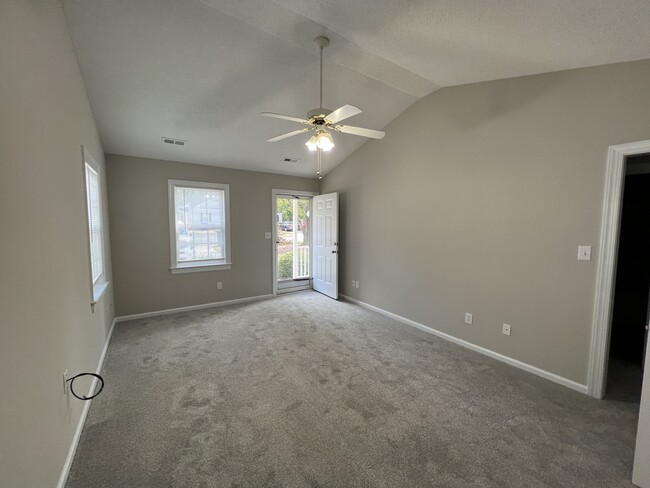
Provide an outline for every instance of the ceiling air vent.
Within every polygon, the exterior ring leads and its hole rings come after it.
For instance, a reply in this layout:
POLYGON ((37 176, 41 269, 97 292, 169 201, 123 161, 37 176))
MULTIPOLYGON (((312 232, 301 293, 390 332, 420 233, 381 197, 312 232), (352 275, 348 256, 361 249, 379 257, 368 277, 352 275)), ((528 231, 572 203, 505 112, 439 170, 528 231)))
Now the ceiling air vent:
POLYGON ((299 159, 295 158, 285 157, 283 160, 283 162, 288 163, 296 163, 300 161, 299 159))
POLYGON ((162 143, 167 144, 179 146, 183 146, 185 145, 187 141, 170 138, 166 137, 162 137, 162 143))

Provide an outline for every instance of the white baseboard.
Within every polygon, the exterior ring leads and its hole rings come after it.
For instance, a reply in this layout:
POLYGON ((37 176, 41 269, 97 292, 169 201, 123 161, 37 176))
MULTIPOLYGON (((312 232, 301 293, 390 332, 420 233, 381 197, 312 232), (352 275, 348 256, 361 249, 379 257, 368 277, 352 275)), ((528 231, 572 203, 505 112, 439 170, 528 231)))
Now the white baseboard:
POLYGON ((515 359, 509 357, 450 335, 409 319, 361 301, 341 294, 344 299, 408 325, 412 326, 437 336, 443 339, 487 356, 559 384, 584 394, 587 394, 587 386, 515 359))
POLYGON ((242 303, 261 300, 270 298, 274 298, 272 294, 267 295, 253 296, 230 300, 197 305, 176 308, 150 312, 135 314, 124 316, 116 317, 116 322, 121 322, 145 318, 165 315, 216 307, 242 303))
MULTIPOLYGON (((92 400, 86 400, 84 404, 71 444, 56 487, 61 488, 65 487, 69 473, 78 445, 85 422, 92 400)), ((114 317, 101 354, 98 363, 95 373, 100 374, 102 369, 112 335, 117 319, 114 317)), ((87 396, 91 396, 95 391, 98 379, 94 377, 89 388, 89 392, 87 396)))

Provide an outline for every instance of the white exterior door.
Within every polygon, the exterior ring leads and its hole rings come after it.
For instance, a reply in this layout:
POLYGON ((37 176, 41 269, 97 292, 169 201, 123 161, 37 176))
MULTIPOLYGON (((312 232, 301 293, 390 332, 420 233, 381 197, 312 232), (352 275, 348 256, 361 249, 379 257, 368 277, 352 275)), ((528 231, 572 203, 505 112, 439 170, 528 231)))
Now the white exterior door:
POLYGON ((312 244, 313 248, 313 289, 334 299, 338 299, 338 193, 330 193, 313 197, 313 216, 312 220, 313 230, 312 244))

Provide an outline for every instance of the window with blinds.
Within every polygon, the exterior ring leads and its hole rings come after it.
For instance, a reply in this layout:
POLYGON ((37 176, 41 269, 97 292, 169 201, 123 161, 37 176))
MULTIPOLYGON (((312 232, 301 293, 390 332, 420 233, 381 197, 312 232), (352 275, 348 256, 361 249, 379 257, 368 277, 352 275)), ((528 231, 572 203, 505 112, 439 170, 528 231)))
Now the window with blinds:
POLYGON ((92 281, 95 286, 102 276, 104 271, 103 239, 100 186, 99 173, 86 162, 85 164, 86 186, 88 220, 92 281))
POLYGON ((229 267, 229 186, 225 184, 194 182, 175 180, 169 180, 170 241, 172 256, 171 273, 208 270, 217 267, 229 267))

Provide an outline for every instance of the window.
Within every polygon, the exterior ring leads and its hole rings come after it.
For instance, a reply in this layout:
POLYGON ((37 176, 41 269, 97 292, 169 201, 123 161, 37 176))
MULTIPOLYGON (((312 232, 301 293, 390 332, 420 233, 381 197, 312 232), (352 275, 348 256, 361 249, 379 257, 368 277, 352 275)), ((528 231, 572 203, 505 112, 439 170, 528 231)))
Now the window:
POLYGON ((172 180, 168 180, 169 202, 171 269, 172 274, 200 271, 207 271, 219 269, 230 269, 230 250, 229 185, 225 184, 172 180))
POLYGON ((92 304, 97 303, 108 285, 105 278, 104 259, 104 229, 101 200, 101 176, 99 165, 84 147, 84 168, 86 191, 87 220, 89 237, 89 247, 91 278, 92 304))

